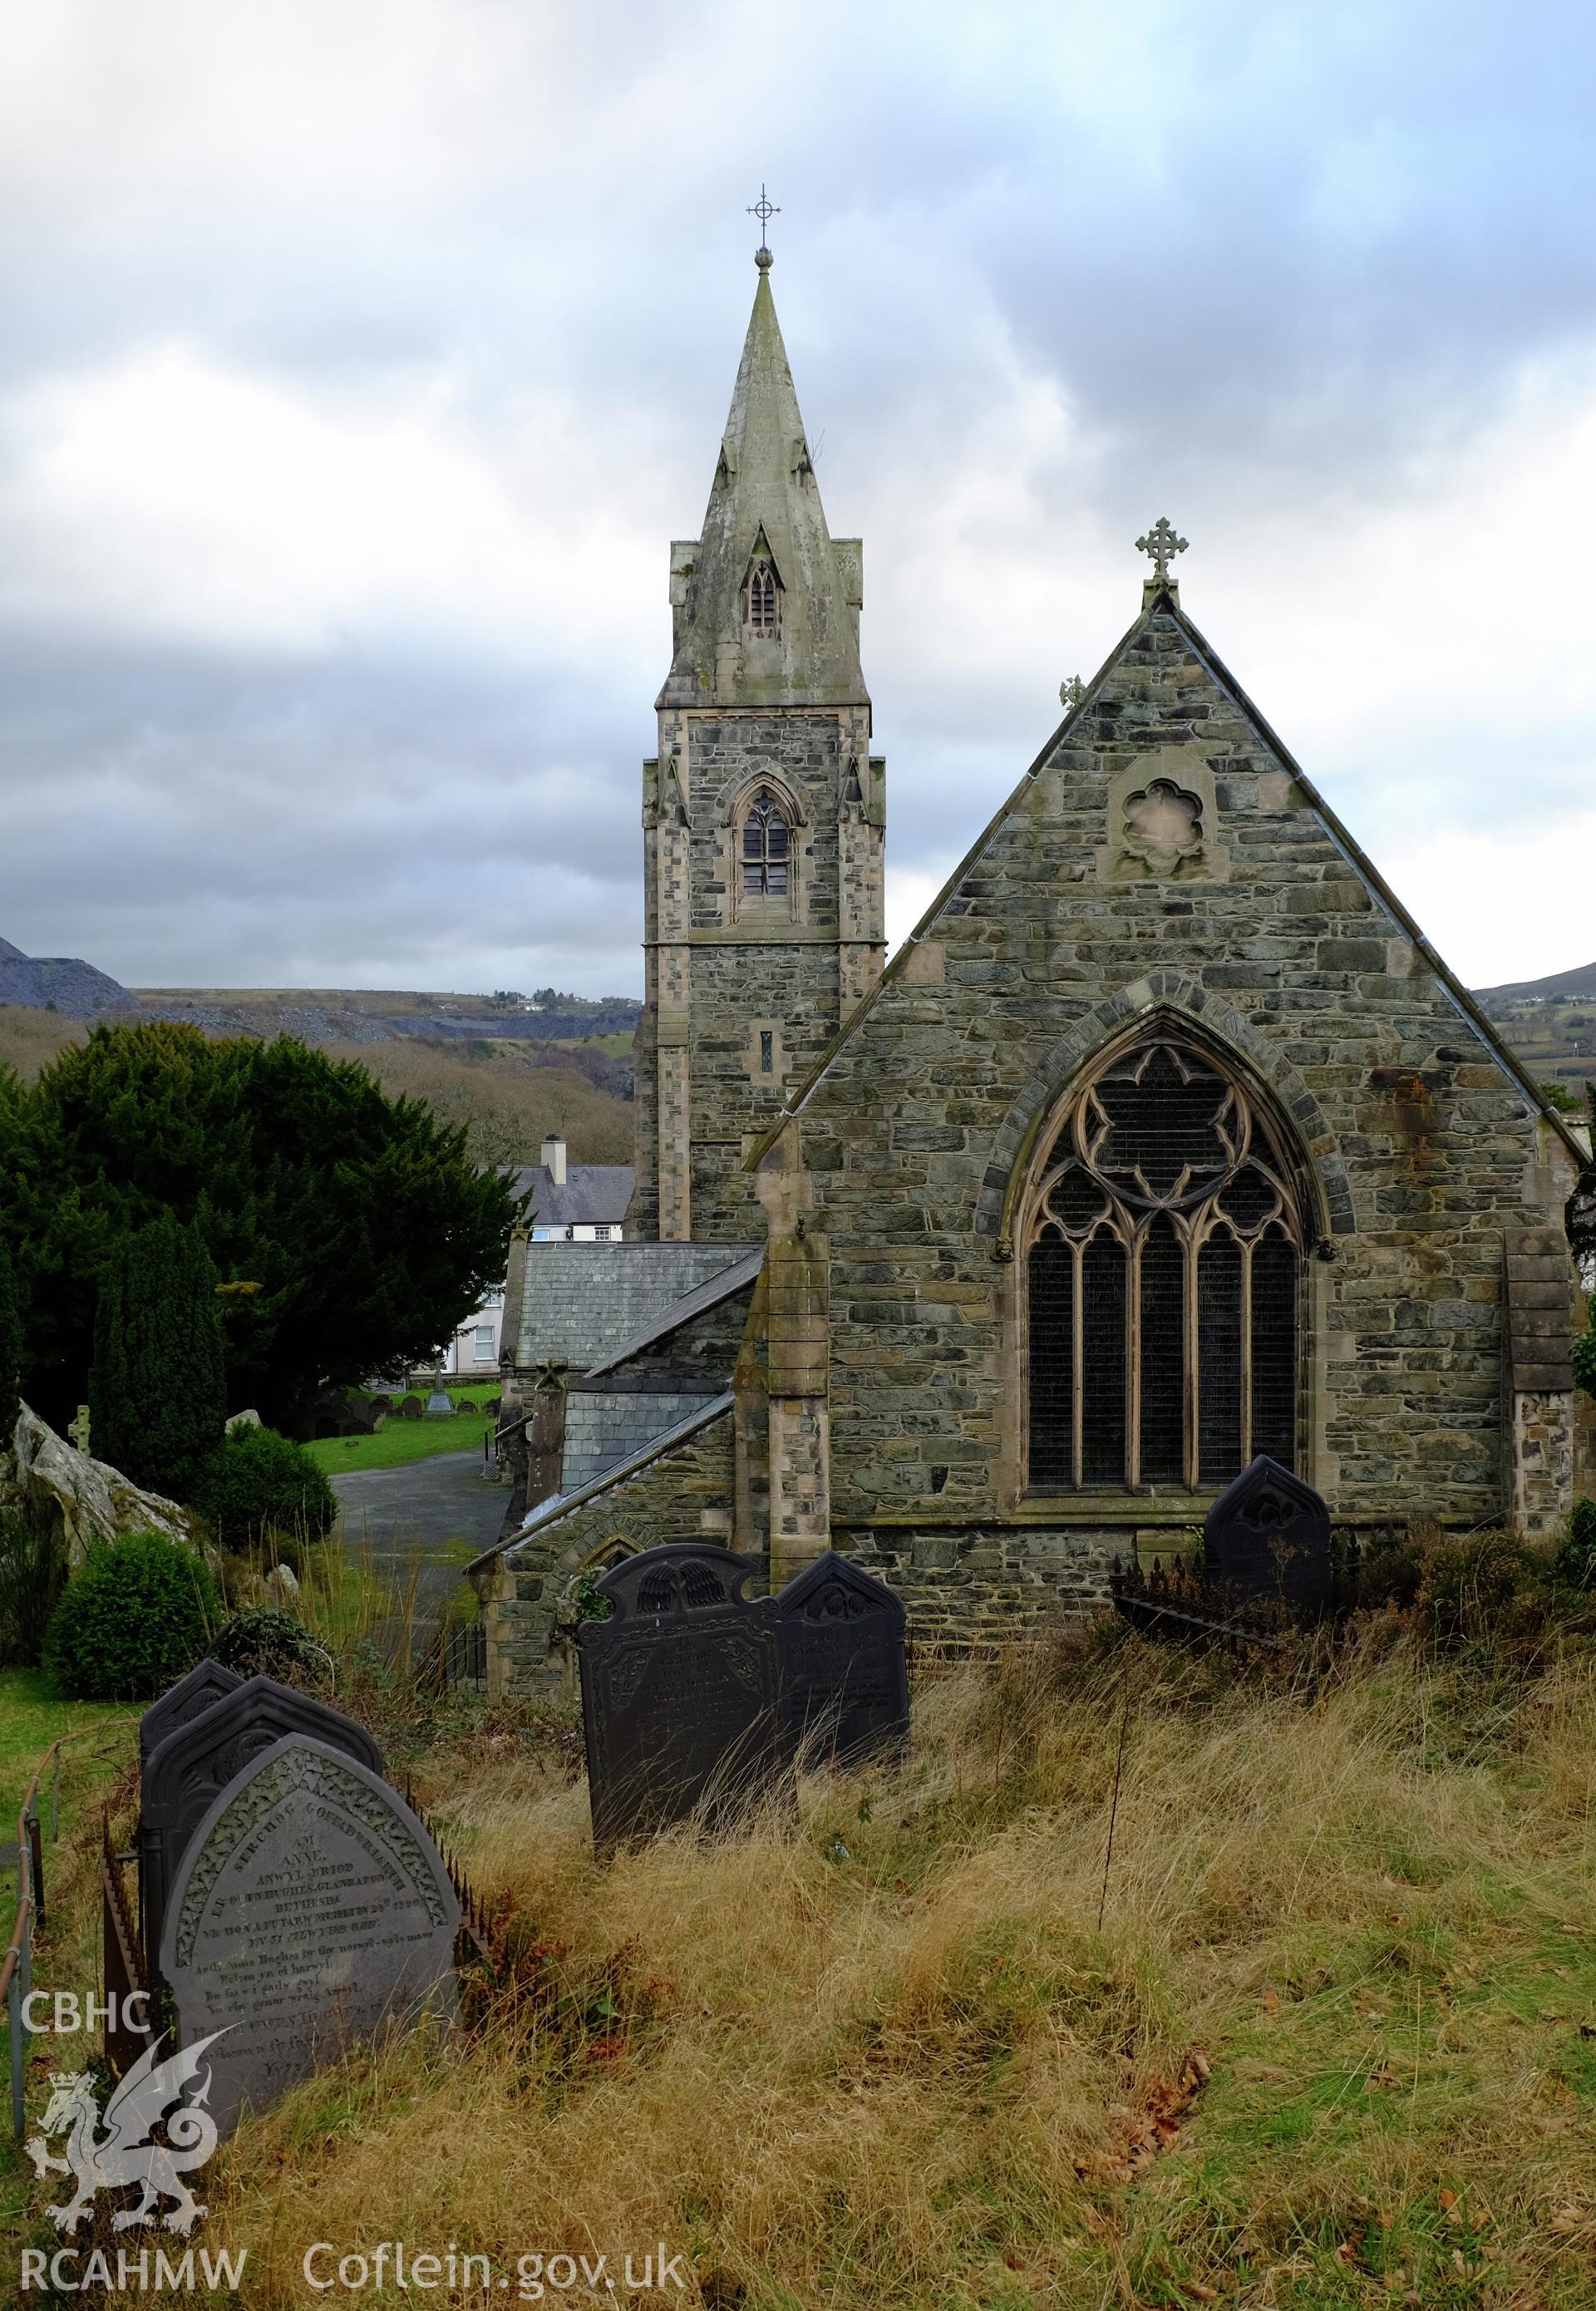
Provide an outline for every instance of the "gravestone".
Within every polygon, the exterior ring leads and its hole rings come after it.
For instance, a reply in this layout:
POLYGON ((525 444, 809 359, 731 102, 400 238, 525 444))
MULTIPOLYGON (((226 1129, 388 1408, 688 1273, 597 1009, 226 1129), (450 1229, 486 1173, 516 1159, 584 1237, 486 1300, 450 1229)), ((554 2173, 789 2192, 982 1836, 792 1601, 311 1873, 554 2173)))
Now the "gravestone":
POLYGON ((416 1419, 423 1417, 423 1407, 420 1398, 413 1394, 407 1394, 400 1401, 396 1409, 397 1417, 407 1419, 416 1419))
POLYGON ((746 1600, 743 1588, 757 1568, 751 1561, 711 1544, 658 1547, 622 1560, 595 1585, 612 1608, 609 1619, 583 1621, 577 1633, 593 1833, 597 1851, 698 1814, 711 1825, 727 1819, 779 1781, 791 1763, 781 1718, 779 1630, 774 1600, 746 1600))
POLYGON ((448 1393, 440 1389, 436 1389, 428 1395, 424 1409, 425 1417, 429 1418, 445 1418, 453 1417, 455 1407, 448 1393))
POLYGON ((207 1810, 219 1794, 254 1757, 290 1733, 302 1734, 355 1757, 374 1774, 381 1775, 382 1754, 366 1728, 329 1705, 262 1675, 238 1683, 211 1707, 170 1731, 145 1760, 142 1772, 139 1844, 142 1911, 146 1952, 153 1965, 160 1947, 170 1888, 186 1848, 207 1810))
POLYGON ((775 1600, 781 1636, 784 1712, 789 1739, 795 1751, 850 1764, 903 1744, 910 1731, 904 1607, 894 1592, 844 1557, 829 1550, 782 1588, 775 1600))
POLYGON ((1204 1528, 1205 1574, 1209 1583, 1230 1590, 1241 1601, 1276 1598, 1294 1607, 1314 1608, 1329 1601, 1331 1586, 1330 1511, 1322 1498, 1295 1475, 1265 1455, 1259 1455, 1221 1494, 1208 1513, 1204 1528))
POLYGON ((196 1718, 245 1682, 240 1673, 208 1656, 157 1699, 140 1720, 139 1740, 141 1767, 170 1733, 196 1718))
POLYGON ((424 1827, 395 1791, 356 1758, 296 1731, 259 1752, 216 1797, 196 1828, 175 1879, 160 1950, 161 1973, 175 1997, 180 2045, 211 2036, 209 2108, 225 2136, 246 2104, 262 2110, 297 2082, 388 2026, 402 2027, 429 2013, 452 2024, 458 2011, 452 1958, 461 1912, 444 1865, 424 1827))

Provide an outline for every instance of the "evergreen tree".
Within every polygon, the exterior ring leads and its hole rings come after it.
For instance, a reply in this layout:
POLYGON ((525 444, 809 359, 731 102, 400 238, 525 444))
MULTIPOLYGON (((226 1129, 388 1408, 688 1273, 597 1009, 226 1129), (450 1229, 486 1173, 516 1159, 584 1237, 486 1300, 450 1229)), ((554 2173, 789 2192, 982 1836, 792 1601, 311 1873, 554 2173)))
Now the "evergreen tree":
POLYGON ((0 1454, 10 1449, 20 1411, 20 1391, 22 1358, 22 1333, 19 1299, 12 1263, 4 1242, 0 1242, 0 1454))
POLYGON ((98 1307, 90 1386, 91 1433, 94 1452, 139 1484, 167 1496, 187 1501, 200 1464, 221 1441, 226 1413, 226 1382, 216 1269, 197 1231, 166 1214, 117 1243, 105 1269, 98 1307))
POLYGON ((30 1285, 29 1400, 57 1426, 72 1415, 91 1359, 100 1284, 122 1241, 163 1213, 196 1226, 219 1272, 231 1400, 289 1432, 327 1382, 353 1383, 428 1357, 503 1276, 507 1239, 519 1203, 505 1179, 472 1160, 466 1129, 443 1125, 423 1101, 389 1097, 357 1061, 336 1061, 291 1038, 213 1040, 184 1025, 99 1025, 26 1088, 0 1074, 0 1243, 8 1243, 30 1285))

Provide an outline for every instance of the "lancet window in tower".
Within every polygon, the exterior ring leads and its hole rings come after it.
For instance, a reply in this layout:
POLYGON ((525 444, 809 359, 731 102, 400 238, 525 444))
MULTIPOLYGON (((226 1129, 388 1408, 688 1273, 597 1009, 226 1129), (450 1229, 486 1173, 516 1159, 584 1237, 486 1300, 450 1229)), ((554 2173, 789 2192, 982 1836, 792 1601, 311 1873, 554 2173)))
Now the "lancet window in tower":
POLYGON ((752 563, 745 587, 744 611, 746 623, 753 635, 763 639, 774 639, 779 630, 780 614, 780 590, 773 564, 768 558, 759 557, 752 563))
POLYGON ((744 897, 787 897, 789 889, 790 824, 780 803, 769 794, 756 796, 744 817, 742 834, 742 886, 744 897))
POLYGON ((1103 1063, 1073 1095, 1050 1136, 1022 1214, 1025 1283, 1029 1485, 1040 1490, 1221 1487, 1260 1452, 1293 1467, 1296 1443, 1297 1297, 1303 1234, 1293 1171, 1275 1127, 1216 1057, 1162 1031, 1103 1063))

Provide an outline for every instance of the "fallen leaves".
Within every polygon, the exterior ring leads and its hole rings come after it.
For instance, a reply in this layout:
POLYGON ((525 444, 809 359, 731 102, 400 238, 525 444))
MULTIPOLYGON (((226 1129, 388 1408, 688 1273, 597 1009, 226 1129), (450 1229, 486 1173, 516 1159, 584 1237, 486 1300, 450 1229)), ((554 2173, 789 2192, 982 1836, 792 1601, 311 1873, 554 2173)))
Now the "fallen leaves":
POLYGON ((1126 2123, 1126 2138, 1119 2156, 1098 2161, 1077 2161, 1077 2172, 1084 2177, 1095 2175, 1119 2182, 1130 2182, 1176 2140, 1183 2120, 1211 2074, 1211 2065, 1204 2050, 1195 2046, 1187 2055, 1173 2082, 1156 2075, 1148 2080, 1137 2106, 1121 2111, 1126 2123))

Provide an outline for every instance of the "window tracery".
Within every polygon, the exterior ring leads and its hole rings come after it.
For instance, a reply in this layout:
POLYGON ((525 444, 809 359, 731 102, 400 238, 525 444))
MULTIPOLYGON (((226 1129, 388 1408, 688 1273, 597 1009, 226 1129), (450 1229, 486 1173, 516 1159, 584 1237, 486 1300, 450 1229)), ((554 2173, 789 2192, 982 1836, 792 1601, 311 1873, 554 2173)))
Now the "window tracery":
POLYGON ((1292 1170, 1275 1127, 1216 1057, 1163 1030, 1105 1061, 1072 1096, 1049 1138, 1025 1212, 1029 1485, 1037 1489, 1204 1488, 1223 1485, 1260 1451, 1291 1468, 1295 1452, 1298 1276, 1304 1234, 1292 1170))
POLYGON ((754 796, 743 817, 741 834, 741 886, 744 898, 789 897, 790 886, 791 824, 781 802, 767 791, 754 796))

